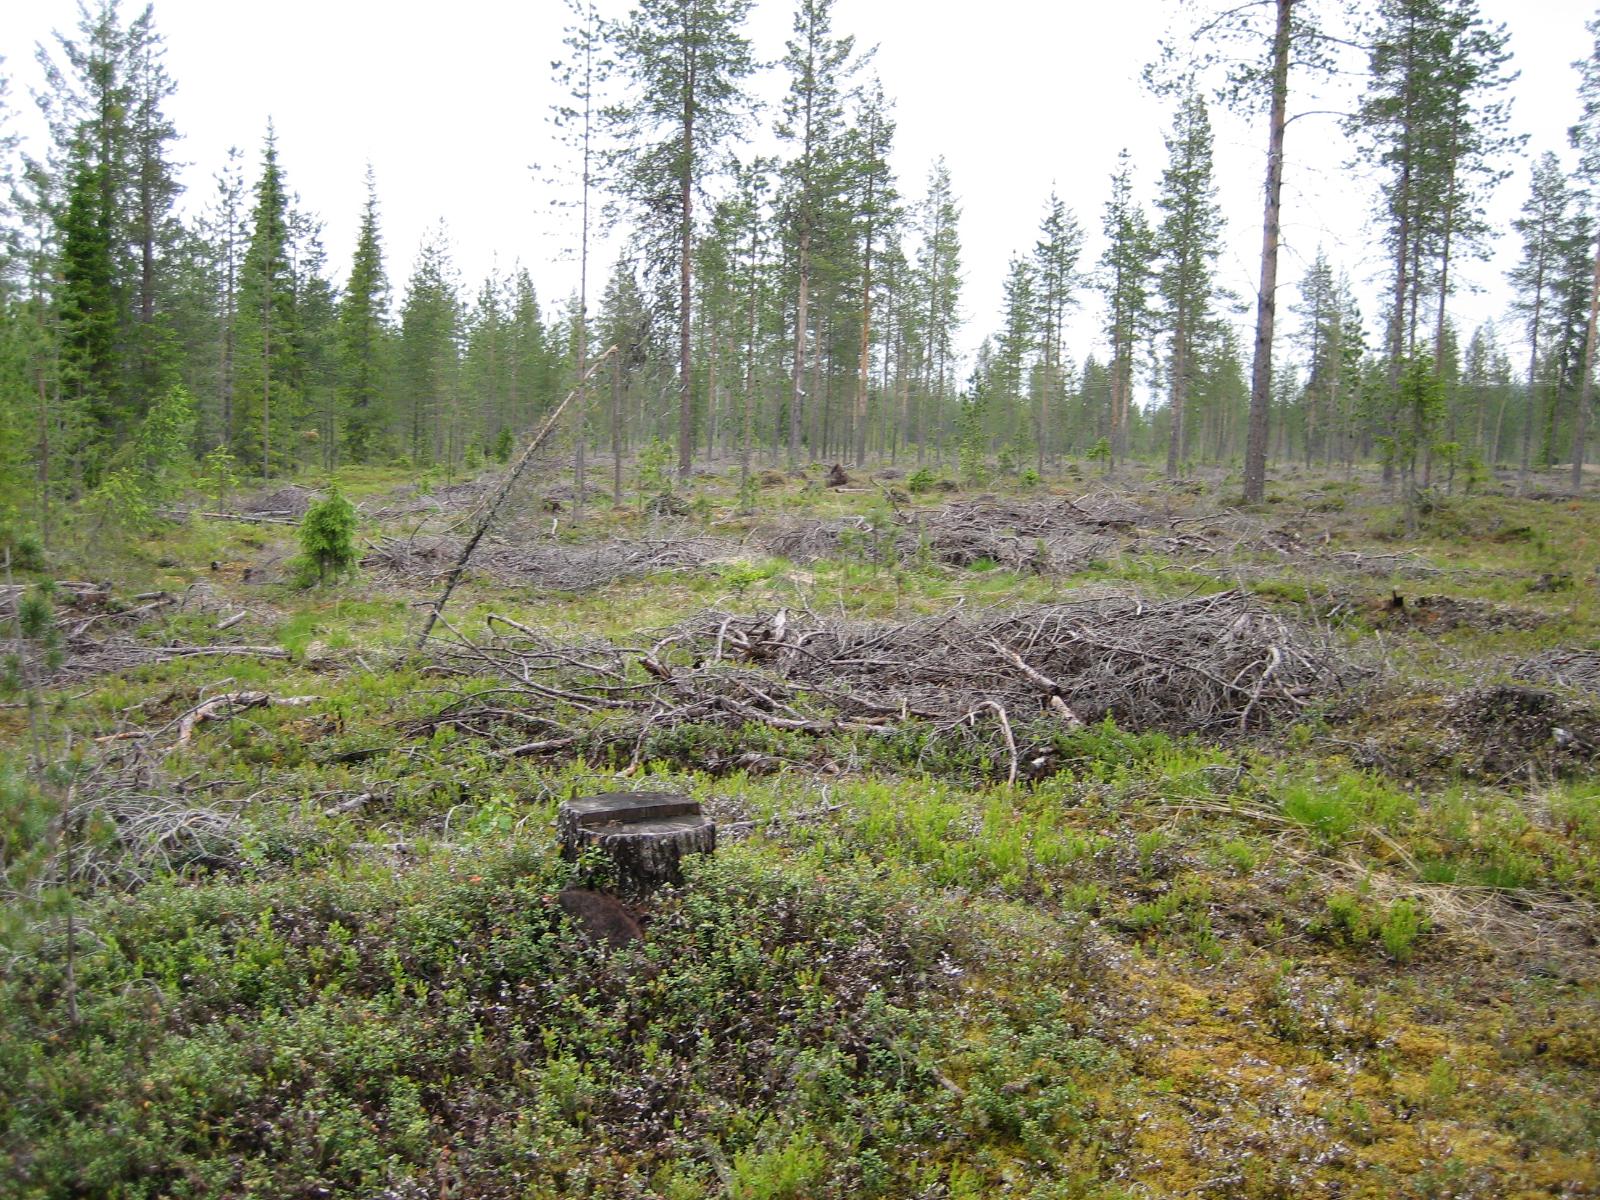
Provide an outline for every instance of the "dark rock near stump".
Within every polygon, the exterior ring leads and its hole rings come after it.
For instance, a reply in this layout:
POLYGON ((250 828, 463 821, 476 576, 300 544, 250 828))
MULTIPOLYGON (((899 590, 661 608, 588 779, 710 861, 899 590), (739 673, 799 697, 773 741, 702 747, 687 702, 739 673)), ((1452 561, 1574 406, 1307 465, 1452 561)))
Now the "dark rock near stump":
POLYGON ((564 802, 558 810, 557 825, 563 856, 573 859, 590 847, 597 847, 611 859, 617 870, 619 890, 635 894, 645 894, 664 884, 681 882, 680 861, 684 854, 713 852, 716 844, 716 825, 701 813, 700 804, 686 797, 665 792, 636 792, 632 793, 607 793, 564 802))
POLYGON ((590 945, 604 944, 615 949, 643 940, 643 931, 637 919, 627 906, 615 897, 587 889, 569 888, 558 893, 557 903, 590 945))

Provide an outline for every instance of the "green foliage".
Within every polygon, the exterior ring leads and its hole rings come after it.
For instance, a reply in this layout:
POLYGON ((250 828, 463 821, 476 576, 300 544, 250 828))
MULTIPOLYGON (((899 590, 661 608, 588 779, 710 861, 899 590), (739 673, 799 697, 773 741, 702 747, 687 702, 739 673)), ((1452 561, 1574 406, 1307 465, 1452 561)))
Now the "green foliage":
POLYGON ((641 498, 671 493, 673 486, 672 466, 674 459, 672 447, 662 439, 656 438, 642 448, 637 457, 636 468, 637 489, 641 498))
POLYGON ((0 526, 0 552, 13 570, 25 572, 41 572, 48 569, 43 544, 31 534, 0 526))
POLYGON ((907 490, 913 494, 923 494, 933 489, 937 479, 933 471, 927 467, 920 467, 907 478, 907 490))
POLYGON ((190 477, 192 462, 190 454, 196 419, 195 399, 182 386, 175 386, 152 405, 130 443, 111 456, 102 482, 87 499, 87 507, 97 515, 99 522, 138 532, 151 528, 160 507, 176 498, 190 477))
POLYGON ((1426 928, 1426 920, 1417 902, 1409 898, 1403 898, 1390 907, 1379 927, 1379 936, 1386 951, 1398 962, 1409 962, 1413 955, 1415 943, 1426 928))
POLYGON ((208 495, 215 498, 219 510, 225 508, 227 494, 238 484, 237 459, 227 445, 220 444, 205 455, 200 467, 198 483, 208 495))
POLYGON ((1377 941, 1393 961, 1406 964, 1414 956, 1416 944, 1429 927, 1419 902, 1409 897, 1399 899, 1387 907, 1373 903, 1356 894, 1340 891, 1328 897, 1323 915, 1313 923, 1313 930, 1325 940, 1339 947, 1360 948, 1377 941))
POLYGON ((357 519, 354 507, 335 487, 326 499, 312 506, 301 523, 298 536, 302 556, 297 560, 297 577, 302 588, 324 582, 330 574, 336 577, 352 572, 361 558, 354 541, 357 519))
POLYGON ((515 437, 509 427, 502 427, 493 444, 491 452, 494 461, 502 465, 509 463, 515 447, 515 437))
POLYGON ((800 1130, 792 1134, 779 1144, 767 1149, 752 1148, 738 1152, 733 1159, 728 1189, 729 1200, 804 1200, 824 1175, 828 1160, 827 1151, 808 1130, 800 1130))
POLYGON ((1281 802, 1284 815, 1308 829, 1325 849, 1331 849, 1369 828, 1388 829, 1415 811, 1414 802, 1373 775, 1345 771, 1330 779, 1314 779, 1292 782, 1283 789, 1281 802))
POLYGON ((512 834, 489 840, 467 865, 426 861, 407 871, 334 871, 275 881, 156 882, 132 903, 110 903, 94 916, 100 936, 81 964, 86 987, 81 1034, 59 1037, 57 965, 34 957, 11 963, 1 981, 0 1102, 11 1117, 0 1136, 0 1186, 10 1194, 246 1194, 287 1198, 325 1188, 354 1196, 430 1172, 447 1147, 461 1194, 488 1194, 515 1168, 542 1179, 581 1171, 600 1195, 642 1194, 652 1176, 686 1191, 692 1167, 675 1148, 679 1137, 727 1148, 730 1194, 764 1198, 862 1194, 853 1156, 889 1161, 930 1152, 940 1139, 940 1086, 916 1057, 933 1030, 910 1007, 951 990, 936 970, 957 948, 930 904, 884 904, 896 887, 865 866, 830 865, 825 885, 806 864, 785 865, 736 846, 686 865, 687 888, 657 896, 646 948, 610 956, 589 946, 547 901, 570 877, 558 858, 512 834), (482 1136, 458 1141, 450 1113, 460 1103, 488 1117, 482 1136), (636 1088, 646 1078, 661 1090, 642 1113, 636 1088))

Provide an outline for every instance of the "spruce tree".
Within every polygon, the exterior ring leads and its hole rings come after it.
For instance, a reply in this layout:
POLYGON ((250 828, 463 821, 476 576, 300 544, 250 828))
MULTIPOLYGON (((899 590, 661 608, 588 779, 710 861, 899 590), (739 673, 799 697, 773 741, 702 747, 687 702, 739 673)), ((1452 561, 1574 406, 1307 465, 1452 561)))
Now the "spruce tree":
POLYGON ((98 191, 92 211, 81 195, 71 216, 80 245, 91 215, 108 250, 116 362, 104 408, 95 413, 93 435, 108 444, 121 436, 174 377, 168 309, 180 230, 172 211, 180 189, 167 147, 178 136, 163 107, 176 89, 164 66, 164 46, 148 5, 124 27, 117 0, 105 0, 94 8, 81 7, 77 38, 56 34, 60 63, 42 47, 38 55, 46 85, 38 94, 53 139, 58 191, 40 198, 43 211, 56 213, 59 239, 64 242, 72 192, 85 168, 93 173, 98 191))
POLYGON ((317 451, 323 470, 331 469, 338 461, 341 438, 338 387, 339 342, 338 297, 327 275, 327 255, 322 239, 322 223, 301 209, 290 212, 290 257, 294 307, 293 324, 294 331, 292 388, 299 405, 290 415, 302 449, 317 451))
POLYGON ((460 451, 459 362, 461 312, 446 232, 441 224, 420 248, 402 305, 400 337, 397 352, 399 371, 398 393, 404 406, 405 440, 413 462, 419 466, 440 462, 453 467, 460 451))
POLYGON ((347 284, 338 306, 338 394, 343 417, 344 452, 352 462, 363 463, 375 460, 390 418, 385 409, 389 331, 389 286, 384 268, 374 175, 369 163, 366 176, 367 194, 347 284))
POLYGON ((79 418, 72 451, 74 471, 85 488, 97 487, 105 455, 126 436, 132 424, 119 402, 121 380, 118 351, 118 312, 110 230, 104 218, 102 178, 106 168, 91 161, 86 152, 75 156, 66 204, 58 223, 61 239, 59 305, 61 376, 63 389, 79 418))
POLYGON ((1169 439, 1166 470, 1168 477, 1175 477, 1186 454, 1185 405, 1196 366, 1194 359, 1202 329, 1210 319, 1214 298, 1213 265, 1220 251, 1222 224, 1213 177, 1212 132, 1206 106, 1198 93, 1191 91, 1180 104, 1171 133, 1166 140, 1170 160, 1163 174, 1157 206, 1164 214, 1155 242, 1161 258, 1158 285, 1163 304, 1162 321, 1169 338, 1169 439))
POLYGON ((278 160, 275 134, 270 123, 264 144, 261 174, 254 191, 250 239, 241 265, 238 352, 236 371, 236 407, 239 418, 240 457, 260 465, 263 477, 271 477, 278 462, 287 460, 284 432, 299 406, 293 383, 300 372, 296 357, 295 281, 291 259, 289 200, 283 172, 278 160), (280 429, 275 448, 274 429, 280 429))

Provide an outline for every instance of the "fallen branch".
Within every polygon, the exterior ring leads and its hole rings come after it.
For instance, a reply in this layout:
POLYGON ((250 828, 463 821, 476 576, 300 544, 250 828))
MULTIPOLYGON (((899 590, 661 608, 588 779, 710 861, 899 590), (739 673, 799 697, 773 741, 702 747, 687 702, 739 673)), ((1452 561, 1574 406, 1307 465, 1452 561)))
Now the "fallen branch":
POLYGON ((188 745, 198 724, 223 714, 230 715, 256 707, 267 706, 303 706, 317 702, 321 697, 311 696, 272 697, 269 693, 256 691, 240 691, 221 694, 201 702, 157 730, 149 732, 129 732, 107 735, 96 740, 103 742, 118 740, 153 740, 176 725, 179 733, 173 748, 188 745))

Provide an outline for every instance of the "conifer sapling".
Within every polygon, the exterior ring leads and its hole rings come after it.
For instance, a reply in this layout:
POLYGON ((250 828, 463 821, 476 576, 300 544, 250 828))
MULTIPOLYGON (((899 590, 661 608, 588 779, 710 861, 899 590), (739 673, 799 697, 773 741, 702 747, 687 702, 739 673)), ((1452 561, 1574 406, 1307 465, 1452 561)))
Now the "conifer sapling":
POLYGON ((301 585, 322 584, 330 573, 336 576, 353 572, 359 557, 353 536, 356 525, 356 513, 350 502, 335 487, 327 498, 309 509, 300 527, 299 538, 302 554, 298 564, 301 585))

